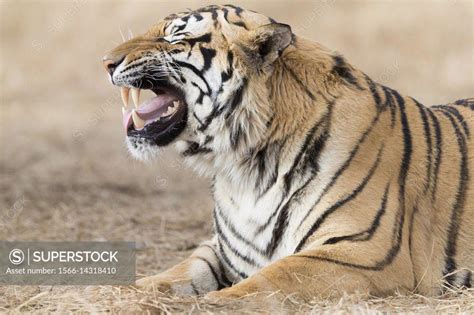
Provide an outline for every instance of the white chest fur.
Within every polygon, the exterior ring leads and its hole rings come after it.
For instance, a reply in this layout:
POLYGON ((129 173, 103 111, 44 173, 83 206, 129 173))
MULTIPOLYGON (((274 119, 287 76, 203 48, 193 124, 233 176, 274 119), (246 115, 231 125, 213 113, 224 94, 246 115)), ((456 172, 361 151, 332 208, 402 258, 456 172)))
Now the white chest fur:
POLYGON ((276 260, 292 253, 296 245, 290 238, 282 238, 273 249, 271 244, 275 234, 275 226, 279 214, 278 209, 281 204, 283 190, 279 181, 267 192, 262 196, 258 196, 252 187, 242 187, 238 190, 225 178, 216 177, 214 189, 214 197, 216 205, 215 216, 216 233, 224 256, 233 267, 247 276, 251 275, 263 267, 276 260))

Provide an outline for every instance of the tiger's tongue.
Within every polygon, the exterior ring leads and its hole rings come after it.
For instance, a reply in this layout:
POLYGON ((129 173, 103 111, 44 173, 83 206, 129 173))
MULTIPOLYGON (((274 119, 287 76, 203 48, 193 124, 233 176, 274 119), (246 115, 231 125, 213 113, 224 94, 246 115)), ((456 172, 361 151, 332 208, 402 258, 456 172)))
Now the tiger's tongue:
MULTIPOLYGON (((167 110, 169 105, 172 105, 173 101, 178 101, 179 99, 177 97, 170 94, 162 94, 148 100, 140 105, 140 108, 134 109, 138 116, 144 120, 145 120, 145 124, 153 121, 157 119, 163 115, 167 110)), ((132 110, 126 110, 123 114, 123 126, 126 132, 132 124, 132 110)))

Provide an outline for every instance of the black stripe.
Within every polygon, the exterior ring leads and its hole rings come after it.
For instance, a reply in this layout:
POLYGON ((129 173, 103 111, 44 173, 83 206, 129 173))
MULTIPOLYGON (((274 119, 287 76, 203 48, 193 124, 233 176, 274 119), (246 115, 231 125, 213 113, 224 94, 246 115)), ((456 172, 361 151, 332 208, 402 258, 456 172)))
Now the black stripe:
MULTIPOLYGON (((229 117, 233 114, 236 109, 242 102, 243 96, 247 86, 247 80, 243 79, 241 84, 234 94, 232 100, 225 110, 226 111, 225 115, 225 119, 229 119, 229 117)), ((230 144, 234 151, 237 147, 241 138, 244 133, 243 129, 244 129, 240 123, 235 127, 233 123, 229 123, 228 129, 230 130, 230 144)))
MULTIPOLYGON (((253 149, 249 157, 251 158, 250 162, 256 164, 258 172, 255 187, 256 191, 258 191, 258 196, 256 201, 268 191, 276 182, 278 178, 278 173, 280 160, 279 158, 283 147, 286 142, 286 138, 281 141, 276 141, 268 144, 257 152, 256 154, 253 154, 253 149), (275 159, 276 161, 272 160, 275 159)), ((251 164, 250 169, 253 170, 253 165, 251 164)))
POLYGON ((220 208, 217 204, 215 210, 216 216, 222 218, 224 224, 228 229, 233 236, 251 248, 258 253, 264 256, 266 256, 264 251, 256 246, 251 242, 241 235, 236 229, 231 222, 229 222, 228 218, 221 213, 220 208))
POLYGON ((213 151, 209 148, 204 147, 200 146, 197 142, 191 142, 189 145, 188 149, 185 150, 182 154, 182 155, 186 157, 195 155, 199 154, 203 154, 212 152, 213 151))
POLYGON ((385 266, 391 263, 400 250, 406 211, 405 197, 406 187, 406 180, 410 166, 413 148, 412 145, 412 138, 409 124, 405 108, 405 102, 398 92, 393 90, 392 92, 395 96, 399 108, 402 128, 403 140, 403 154, 398 181, 399 187, 399 210, 397 214, 400 217, 397 223, 394 227, 393 238, 395 239, 395 243, 386 256, 384 262, 385 266))
POLYGON ((219 249, 220 252, 224 262, 234 273, 243 279, 247 278, 248 276, 247 274, 236 269, 237 268, 233 266, 230 260, 225 253, 224 248, 223 250, 222 245, 220 239, 218 239, 219 249))
POLYGON ((196 114, 195 110, 194 112, 193 110, 193 117, 196 119, 200 126, 203 126, 204 124, 196 114))
POLYGON ((391 115, 391 128, 393 129, 395 125, 396 119, 396 106, 395 106, 393 97, 392 92, 393 90, 387 87, 383 86, 382 86, 385 96, 385 108, 387 105, 390 109, 391 115))
POLYGON ((225 273, 225 269, 219 257, 220 257, 215 248, 207 244, 201 244, 200 247, 206 247, 210 249, 214 254, 218 262, 219 268, 222 272, 221 273, 221 279, 225 286, 227 287, 232 285, 232 281, 230 281, 227 277, 225 273))
POLYGON ((200 294, 197 288, 193 282, 193 281, 192 279, 190 284, 194 294, 195 295, 197 296, 200 295, 200 294))
MULTIPOLYGON (((413 265, 414 265, 413 258, 413 250, 412 252, 413 246, 413 233, 414 223, 415 217, 419 210, 418 204, 418 200, 415 206, 412 210, 409 223, 409 235, 408 244, 410 257, 412 264, 413 265)), ((413 276, 414 280, 413 287, 415 288, 417 284, 418 283, 416 274, 413 269, 413 276)))
POLYGON ((275 226, 274 227, 272 233, 272 237, 267 245, 266 250, 266 254, 270 257, 272 256, 285 232, 288 222, 289 217, 288 215, 289 203, 287 203, 281 210, 278 215, 275 226))
POLYGON ((301 87, 310 98, 312 101, 316 100, 316 98, 315 96, 309 89, 302 80, 298 77, 294 71, 283 62, 284 63, 282 63, 284 67, 292 77, 301 87))
POLYGON ((252 266, 262 267, 256 263, 254 259, 248 256, 241 253, 233 246, 224 233, 219 222, 217 215, 214 216, 215 220, 215 225, 216 231, 218 235, 218 239, 223 241, 227 248, 237 257, 248 264, 252 266))
POLYGON ((206 130, 214 119, 222 113, 224 107, 221 107, 215 106, 212 110, 210 114, 206 117, 204 123, 200 124, 202 125, 198 127, 198 130, 202 132, 206 130))
MULTIPOLYGON (((311 129, 306 134, 304 142, 295 158, 293 163, 290 169, 284 176, 284 190, 289 191, 291 187, 291 183, 297 168, 299 166, 302 159, 303 155, 308 153, 308 148, 311 144, 311 141, 315 139, 317 140, 321 137, 316 136, 318 131, 322 124, 326 122, 329 116, 329 111, 321 119, 317 121, 311 129)), ((321 143, 317 142, 312 145, 317 147, 321 143)), ((327 136, 322 139, 326 140, 327 136)), ((322 147, 318 149, 322 150, 322 147)))
POLYGON ((216 56, 216 50, 214 49, 209 49, 202 46, 199 47, 199 48, 201 52, 202 56, 203 54, 204 64, 202 69, 202 73, 205 73, 210 67, 212 63, 212 59, 216 56))
MULTIPOLYGON (((223 83, 227 81, 232 77, 233 73, 233 55, 232 51, 228 51, 227 56, 227 70, 222 72, 221 75, 221 82, 223 83)), ((222 89, 222 84, 221 86, 221 91, 222 89)))
POLYGON ((188 15, 182 17, 181 19, 183 22, 187 22, 183 25, 187 25, 186 24, 190 18, 191 18, 192 14, 188 14, 188 15))
POLYGON ((209 6, 202 7, 193 11, 193 12, 206 13, 212 13, 216 11, 222 9, 216 5, 207 5, 209 6))
MULTIPOLYGON (((278 214, 279 214, 282 209, 283 208, 280 208, 287 195, 285 194, 284 194, 281 199, 279 204, 278 205, 269 217, 266 222, 257 229, 254 235, 254 237, 256 237, 265 231, 266 229, 270 224, 274 217, 278 214)), ((306 188, 309 183, 314 179, 316 175, 314 175, 309 178, 306 181, 300 188, 294 192, 288 200, 287 203, 291 202, 292 199, 302 191, 306 188)))
POLYGON ((464 211, 464 207, 466 196, 467 184, 469 180, 467 150, 466 140, 454 119, 449 112, 443 111, 442 112, 450 121, 454 129, 459 147, 459 151, 461 158, 459 169, 460 174, 458 190, 456 194, 456 199, 452 209, 451 217, 448 229, 447 242, 445 249, 445 267, 443 273, 447 282, 450 284, 454 284, 456 276, 453 272, 457 269, 455 259, 457 248, 457 242, 459 231, 461 218, 464 211))
MULTIPOLYGON (((182 25, 173 27, 173 29, 169 32, 172 34, 174 34, 184 29, 187 25, 187 23, 186 23, 182 24, 182 25)), ((187 20, 187 19, 185 20, 186 17, 185 17, 182 19, 185 23, 187 20)), ((189 20, 189 17, 188 18, 189 20)))
POLYGON ((193 13, 193 15, 192 15, 195 19, 196 21, 200 21, 204 18, 203 17, 202 15, 197 13, 193 13))
POLYGON ((230 139, 230 145, 233 150, 236 150, 239 142, 240 137, 243 135, 243 132, 239 123, 238 125, 234 127, 231 131, 230 139))
MULTIPOLYGON (((361 145, 363 144, 368 136, 376 125, 380 117, 381 112, 377 112, 376 116, 372 120, 369 125, 369 126, 364 132, 353 149, 350 153, 348 158, 341 167, 337 170, 335 174, 331 179, 330 183, 324 188, 321 194, 316 201, 315 206, 319 203, 336 182, 340 175, 348 168, 352 161, 355 156, 359 150, 361 145)), ((312 209, 310 209, 299 223, 298 226, 301 226, 303 222, 310 214, 312 209)))
POLYGON ((402 131, 403 135, 404 145, 404 149, 403 156, 399 178, 399 184, 403 193, 402 197, 404 201, 405 182, 408 172, 410 164, 412 151, 412 143, 411 134, 407 117, 405 110, 405 102, 398 92, 393 91, 396 99, 398 103, 401 116, 402 131))
MULTIPOLYGON (((380 162, 382 152, 383 152, 384 145, 382 144, 378 151, 377 156, 375 162, 371 167, 367 175, 363 179, 360 183, 350 194, 339 200, 334 204, 322 213, 313 224, 306 234, 300 241, 294 252, 299 252, 305 244, 309 237, 313 235, 322 224, 323 224, 327 217, 333 213, 338 209, 358 196, 360 192, 362 192, 374 174, 380 162)), ((311 206, 308 212, 309 214, 316 207, 316 203, 311 206)))
MULTIPOLYGON (((328 126, 322 134, 318 137, 316 139, 310 147, 304 161, 303 165, 306 165, 305 169, 302 173, 309 171, 311 175, 318 173, 320 168, 319 165, 319 159, 320 155, 324 148, 329 137, 329 126, 328 126)), ((327 124, 329 125, 330 119, 327 124)))
POLYGON ((218 274, 210 262, 205 258, 198 256, 193 256, 193 257, 202 261, 207 265, 211 272, 213 276, 216 281, 217 285, 217 290, 219 290, 225 287, 220 281, 218 274))
POLYGON ((290 169, 284 176, 284 189, 285 191, 289 191, 291 187, 291 184, 295 170, 298 166, 304 153, 305 153, 309 145, 311 140, 318 128, 321 121, 318 121, 307 133, 304 142, 295 158, 293 162, 293 164, 290 169))
MULTIPOLYGON (((275 164, 272 171, 270 173, 270 178, 266 181, 266 185, 263 185, 263 181, 264 177, 263 174, 268 174, 268 172, 265 172, 267 168, 265 166, 267 159, 260 158, 259 167, 259 172, 260 176, 258 176, 257 180, 256 189, 259 189, 260 191, 259 195, 256 200, 259 200, 262 196, 266 194, 270 188, 274 186, 278 178, 279 162, 280 162, 279 158, 274 164, 275 164)), ((281 143, 278 150, 273 150, 272 153, 279 157, 281 152, 281 148, 284 146, 281 143)))
POLYGON ((232 24, 243 28, 247 30, 248 30, 248 28, 244 22, 242 21, 236 21, 234 22, 229 22, 232 24))
POLYGON ((201 36, 193 38, 185 38, 181 40, 184 41, 188 43, 191 47, 190 46, 190 50, 192 50, 195 44, 198 43, 208 43, 210 42, 212 37, 210 32, 201 36))
POLYGON ((474 98, 470 98, 468 99, 464 99, 455 101, 454 105, 459 105, 470 109, 473 110, 474 110, 474 98))
POLYGON ((248 82, 246 78, 243 78, 241 83, 240 85, 234 93, 232 97, 232 101, 230 103, 230 107, 229 105, 225 106, 230 108, 226 109, 226 113, 225 118, 228 118, 242 102, 243 96, 245 91, 247 87, 248 82))
MULTIPOLYGON (((206 94, 195 82, 191 82, 191 84, 199 90, 199 95, 195 102, 196 104, 201 105, 202 105, 203 101, 203 99, 206 94)), ((194 112, 192 113, 195 115, 197 115, 194 112)))
POLYGON ((234 5, 228 4, 224 5, 227 7, 233 8, 235 10, 235 14, 239 17, 241 17, 241 13, 243 12, 243 9, 240 7, 234 5))
POLYGON ((465 278, 462 285, 465 288, 471 288, 472 286, 472 272, 471 270, 467 270, 465 278))
POLYGON ((174 61, 174 63, 183 68, 186 68, 190 70, 204 82, 207 88, 207 92, 205 93, 211 93, 211 89, 207 81, 204 77, 200 70, 197 69, 194 65, 181 61, 174 61))
POLYGON ((229 11, 225 8, 222 8, 223 13, 224 12, 223 16, 226 21, 227 22, 229 23, 228 19, 228 15, 229 11))
POLYGON ((432 169, 431 171, 432 163, 432 143, 430 126, 428 120, 425 107, 416 100, 412 99, 415 103, 419 110, 424 130, 424 137, 426 142, 427 150, 426 159, 427 179, 424 192, 426 193, 430 186, 432 178, 432 169))
POLYGON ((339 55, 334 55, 333 58, 334 64, 332 69, 331 72, 333 75, 341 77, 343 80, 359 89, 360 90, 364 90, 360 85, 357 80, 354 76, 351 70, 349 65, 346 62, 343 57, 339 55))
MULTIPOLYGON (((294 198, 299 195, 316 176, 318 167, 317 166, 312 169, 311 175, 291 196, 286 203, 285 206, 281 208, 281 206, 287 195, 287 194, 282 195, 280 202, 264 224, 257 229, 254 236, 256 237, 262 233, 269 226, 273 219, 278 214, 280 220, 284 220, 286 214, 280 214, 284 209, 289 207, 289 205, 294 198)), ((317 153, 312 156, 316 165, 318 164, 319 156, 323 149, 328 138, 328 131, 326 130, 321 136, 317 137, 310 152, 317 153)), ((279 225, 277 222, 272 235, 272 239, 269 244, 272 244, 267 251, 269 253, 279 237, 281 237, 284 232, 279 230, 285 227, 282 221, 279 225)), ((292 171, 286 173, 284 177, 285 181, 285 187, 284 192, 290 192, 290 183, 287 177, 292 171)), ((327 116, 316 123, 312 130, 315 129, 313 133, 317 133, 320 123, 330 116, 327 116)), ((299 159, 302 151, 300 151, 297 155, 295 162, 299 159)), ((311 136, 312 134, 308 132, 307 137, 311 136)))
POLYGON ((389 188, 389 183, 385 189, 381 204, 378 210, 377 209, 376 215, 369 228, 365 231, 354 234, 342 236, 334 237, 328 239, 322 244, 334 244, 344 240, 353 241, 367 241, 371 239, 380 225, 380 221, 386 210, 387 200, 389 188))
POLYGON ((427 112, 433 123, 435 139, 436 156, 435 157, 434 167, 433 180, 432 195, 431 197, 434 203, 436 197, 437 186, 438 180, 440 167, 442 160, 442 134, 440 124, 438 119, 430 108, 426 108, 427 112))
POLYGON ((324 261, 347 267, 365 270, 378 271, 382 270, 393 261, 399 251, 401 246, 402 234, 403 230, 404 218, 405 213, 403 205, 400 204, 399 209, 399 218, 398 222, 394 225, 393 242, 391 247, 386 254, 382 260, 377 261, 372 265, 367 266, 362 264, 350 263, 334 259, 324 257, 320 257, 312 255, 293 255, 288 257, 302 258, 307 259, 324 261))
MULTIPOLYGON (((219 106, 215 106, 211 112, 206 118, 204 124, 198 127, 198 130, 202 132, 206 130, 214 119, 220 115, 221 115, 223 111, 227 109, 229 107, 237 107, 237 105, 239 105, 242 100, 243 94, 243 88, 244 90, 243 83, 233 92, 233 94, 228 103, 219 106)), ((247 83, 246 79, 245 81, 244 79, 245 84, 247 83)), ((230 115, 230 113, 227 114, 230 115)))
MULTIPOLYGON (((382 108, 381 98, 377 90, 377 86, 375 84, 369 77, 365 75, 365 78, 368 85, 376 106, 380 111, 382 108)), ((387 104, 387 101, 384 103, 387 104)))
POLYGON ((455 107, 447 105, 439 105, 437 106, 433 106, 433 108, 438 109, 449 112, 450 113, 456 118, 461 125, 464 131, 468 138, 470 137, 470 131, 468 126, 463 116, 462 115, 455 107))

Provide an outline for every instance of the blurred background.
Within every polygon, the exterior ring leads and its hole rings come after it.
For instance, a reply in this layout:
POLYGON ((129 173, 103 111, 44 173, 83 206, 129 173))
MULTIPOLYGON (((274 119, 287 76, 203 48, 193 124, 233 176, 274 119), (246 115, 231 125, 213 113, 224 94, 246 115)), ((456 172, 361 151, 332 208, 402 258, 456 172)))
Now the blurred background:
MULTIPOLYGON (((122 127, 119 90, 111 86, 103 69, 101 59, 104 54, 122 41, 121 35, 139 34, 170 13, 221 1, 25 1, 1 0, 0 153, 0 240, 122 240, 137 241, 140 251, 137 267, 140 274, 152 274, 169 266, 188 254, 201 241, 211 235, 211 216, 212 205, 207 182, 183 166, 171 148, 167 149, 158 160, 147 165, 131 160, 126 152, 122 127)), ((349 1, 343 0, 305 1, 227 1, 233 4, 258 11, 290 25, 296 34, 309 38, 343 54, 354 65, 363 70, 375 80, 414 97, 424 104, 437 104, 474 96, 473 59, 473 2, 457 0, 431 1, 349 1)))

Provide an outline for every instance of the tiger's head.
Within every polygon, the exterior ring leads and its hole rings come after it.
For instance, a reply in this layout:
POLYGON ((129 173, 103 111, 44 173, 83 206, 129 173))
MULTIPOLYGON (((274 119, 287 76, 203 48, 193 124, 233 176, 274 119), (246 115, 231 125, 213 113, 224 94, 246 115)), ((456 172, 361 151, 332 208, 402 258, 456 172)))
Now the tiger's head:
POLYGON ((156 154, 158 148, 176 142, 182 153, 189 156, 197 152, 240 152, 257 145, 264 138, 273 114, 268 94, 267 81, 272 72, 274 63, 292 40, 291 28, 287 25, 278 23, 263 15, 230 5, 206 7, 196 10, 171 15, 162 20, 143 35, 124 42, 106 55, 103 62, 112 83, 120 88, 124 103, 123 114, 123 125, 127 134, 127 145, 134 158, 146 159, 156 154), (140 103, 140 92, 147 88, 157 95, 140 103), (127 108, 130 91, 135 106, 132 110, 127 108))

